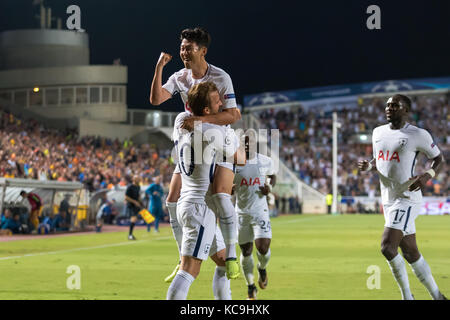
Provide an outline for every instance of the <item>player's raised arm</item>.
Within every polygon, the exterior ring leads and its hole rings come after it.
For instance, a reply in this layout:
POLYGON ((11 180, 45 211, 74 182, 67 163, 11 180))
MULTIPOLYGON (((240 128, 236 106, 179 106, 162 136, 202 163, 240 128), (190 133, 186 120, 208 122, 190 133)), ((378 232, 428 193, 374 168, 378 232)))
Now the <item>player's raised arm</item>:
POLYGON ((150 97, 149 100, 152 105, 159 105, 172 97, 172 94, 167 90, 162 87, 162 74, 164 66, 173 58, 169 53, 162 52, 156 65, 154 76, 151 87, 150 97))

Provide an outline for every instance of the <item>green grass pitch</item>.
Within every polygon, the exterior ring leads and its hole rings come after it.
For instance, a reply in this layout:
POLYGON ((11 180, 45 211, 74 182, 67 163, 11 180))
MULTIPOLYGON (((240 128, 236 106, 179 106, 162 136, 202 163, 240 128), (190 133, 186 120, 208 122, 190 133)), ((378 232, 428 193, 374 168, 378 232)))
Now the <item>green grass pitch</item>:
MULTIPOLYGON (((138 241, 127 241, 127 227, 121 232, 97 233, 40 239, 37 235, 30 240, 0 242, 0 299, 138 299, 161 300, 165 299, 168 286, 163 280, 173 269, 178 259, 176 245, 169 226, 163 226, 159 234, 149 233, 143 228, 134 231, 138 241), (71 274, 65 273, 70 265, 78 265, 81 271, 81 289, 67 289, 66 283, 71 274)), ((400 293, 387 264, 380 252, 380 240, 384 222, 383 215, 291 215, 272 218, 273 238, 271 248, 272 255, 267 269, 269 280, 267 289, 258 291, 258 299, 282 300, 400 299, 400 293), (367 274, 367 268, 373 265, 380 267, 380 289, 368 289, 367 282, 371 274, 367 274)), ((429 264, 435 279, 442 292, 450 296, 450 216, 421 216, 416 219, 417 236, 419 249, 429 264)), ((201 273, 191 287, 188 299, 212 299, 212 281, 214 266, 212 260, 203 262, 201 273)), ((411 288, 416 299, 432 299, 407 265, 411 288)), ((238 279, 231 282, 233 299, 245 299, 247 289, 243 275, 238 279)), ((257 282, 257 270, 254 278, 257 282)), ((255 266, 257 261, 254 251, 255 266)))

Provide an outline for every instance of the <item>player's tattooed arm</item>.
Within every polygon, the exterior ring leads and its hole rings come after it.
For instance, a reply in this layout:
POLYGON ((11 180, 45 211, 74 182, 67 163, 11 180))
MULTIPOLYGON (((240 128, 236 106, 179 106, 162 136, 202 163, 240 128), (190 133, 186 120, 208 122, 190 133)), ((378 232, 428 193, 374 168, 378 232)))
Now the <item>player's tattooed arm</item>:
POLYGON ((154 76, 151 87, 150 95, 149 100, 152 105, 158 105, 164 102, 172 97, 171 93, 162 87, 162 72, 164 67, 173 57, 169 54, 162 51, 156 66, 154 76))
POLYGON ((225 125, 232 124, 237 121, 242 117, 238 108, 231 108, 225 109, 223 111, 216 114, 212 114, 200 116, 194 116, 186 118, 180 128, 192 131, 194 126, 194 122, 197 121, 205 122, 222 126, 225 125))
POLYGON ((416 180, 409 186, 408 190, 411 191, 416 191, 420 189, 424 189, 425 186, 428 180, 436 176, 442 167, 442 166, 445 161, 443 156, 442 153, 436 157, 432 159, 432 161, 431 168, 424 173, 418 176, 411 177, 409 180, 416 180))
POLYGON ((358 162, 358 169, 361 171, 370 171, 374 170, 374 171, 378 170, 376 168, 375 159, 373 159, 369 161, 367 160, 362 160, 358 162))

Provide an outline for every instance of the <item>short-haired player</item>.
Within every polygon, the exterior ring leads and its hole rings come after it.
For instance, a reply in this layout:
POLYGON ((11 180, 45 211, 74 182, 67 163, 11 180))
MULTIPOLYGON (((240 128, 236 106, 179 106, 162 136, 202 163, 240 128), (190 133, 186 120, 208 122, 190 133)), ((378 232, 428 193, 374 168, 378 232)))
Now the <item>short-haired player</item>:
MULTIPOLYGON (((203 29, 198 27, 183 30, 180 35, 180 50, 179 55, 185 67, 169 77, 168 81, 162 86, 162 73, 164 66, 173 58, 170 54, 162 52, 156 66, 150 94, 150 104, 158 105, 168 100, 175 94, 179 93, 185 106, 185 111, 192 117, 184 117, 181 126, 186 129, 192 130, 194 121, 200 121, 220 125, 230 125, 241 118, 240 112, 237 106, 234 90, 230 76, 223 70, 208 63, 205 59, 211 40, 210 34, 203 29), (210 80, 217 86, 222 104, 218 114, 212 114, 192 115, 191 107, 188 102, 188 91, 193 85, 210 80)), ((212 185, 213 201, 215 205, 216 214, 219 218, 219 224, 224 237, 227 249, 227 275, 231 280, 239 277, 239 266, 236 260, 237 220, 231 200, 231 192, 234 175, 232 162, 218 162, 214 181, 212 185)), ((175 238, 180 237, 176 233, 180 229, 176 224, 176 203, 180 196, 181 184, 180 172, 176 169, 172 177, 166 202, 170 217, 171 225, 175 238)), ((173 273, 166 278, 166 282, 170 282, 178 269, 178 264, 173 273)))
POLYGON ((276 182, 276 176, 272 159, 266 156, 256 152, 256 142, 252 141, 249 136, 245 136, 245 147, 247 159, 245 166, 237 167, 234 182, 234 192, 236 196, 236 211, 238 215, 238 240, 241 250, 241 255, 240 260, 248 288, 248 300, 256 300, 257 290, 254 280, 253 242, 255 243, 258 262, 257 268, 259 275, 258 284, 261 289, 265 289, 268 284, 268 280, 266 268, 271 255, 270 246, 272 235, 267 196, 276 182))
POLYGON ((438 300, 446 299, 440 291, 433 277, 429 266, 417 248, 415 221, 421 209, 422 195, 421 189, 425 187, 426 183, 438 173, 444 161, 443 156, 428 131, 410 124, 407 120, 411 106, 411 101, 407 96, 396 94, 388 99, 385 110, 386 119, 389 123, 375 128, 372 135, 373 157, 372 161, 362 160, 357 164, 360 171, 376 170, 380 178, 381 195, 385 220, 384 231, 381 242, 381 251, 387 260, 404 300, 414 300, 410 287, 404 260, 398 252, 398 247, 402 249, 403 256, 410 265, 414 273, 426 288, 433 299, 438 300), (414 174, 417 156, 422 151, 431 161, 431 168, 418 176, 414 174))
MULTIPOLYGON (((217 265, 213 281, 213 288, 215 299, 231 299, 230 283, 226 276, 225 257, 225 245, 216 224, 216 216, 208 206, 205 200, 213 175, 214 161, 217 154, 221 154, 234 158, 235 162, 245 162, 245 151, 239 148, 239 141, 233 130, 227 130, 225 127, 207 123, 203 123, 190 132, 176 126, 175 141, 177 156, 177 164, 181 173, 182 185, 180 197, 177 203, 177 223, 180 227, 181 233, 181 244, 179 243, 181 258, 180 266, 168 290, 167 295, 167 300, 182 300, 186 299, 191 285, 199 273, 202 262, 210 255, 217 265), (195 160, 199 153, 202 161, 195 160)), ((211 82, 205 82, 193 86, 189 91, 188 100, 194 115, 212 114, 217 113, 222 103, 216 86, 211 82)))

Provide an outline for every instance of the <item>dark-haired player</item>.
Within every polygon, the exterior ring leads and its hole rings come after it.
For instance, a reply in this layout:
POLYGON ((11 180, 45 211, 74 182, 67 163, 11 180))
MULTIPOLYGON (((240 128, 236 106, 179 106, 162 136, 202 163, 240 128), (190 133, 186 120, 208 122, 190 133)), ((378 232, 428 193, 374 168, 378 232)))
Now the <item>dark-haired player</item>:
MULTIPOLYGON (((211 40, 210 35, 204 30, 200 28, 182 30, 180 37, 180 57, 185 67, 171 75, 166 83, 162 86, 162 74, 164 66, 173 58, 168 53, 162 52, 156 66, 150 94, 150 104, 157 105, 163 103, 177 93, 179 93, 184 104, 186 113, 193 114, 187 100, 189 89, 195 85, 207 81, 211 81, 217 86, 222 105, 219 113, 188 117, 181 126, 186 129, 192 129, 194 121, 201 121, 223 126, 232 124, 240 119, 241 115, 236 103, 235 94, 230 76, 223 70, 208 63, 205 59, 211 40)), ((220 226, 226 244, 227 268, 227 276, 231 279, 237 278, 240 273, 236 257, 237 227, 237 219, 231 199, 231 193, 234 176, 233 164, 226 162, 218 162, 212 186, 213 200, 215 206, 214 210, 219 219, 220 226)), ((181 231, 176 218, 176 204, 180 196, 181 184, 180 171, 176 168, 173 174, 166 203, 170 216, 171 226, 176 239, 180 237, 181 231)), ((170 282, 178 270, 179 264, 172 274, 166 278, 166 282, 170 282)))
POLYGON ((375 128, 372 135, 373 157, 372 161, 363 160, 358 163, 358 167, 362 171, 376 170, 380 178, 381 195, 385 220, 385 227, 381 244, 381 252, 385 257, 400 288, 403 300, 414 300, 410 287, 404 260, 398 253, 398 247, 402 249, 403 256, 410 265, 415 274, 435 300, 445 300, 433 277, 429 266, 419 251, 416 242, 415 220, 421 210, 422 194, 421 190, 425 187, 427 181, 436 175, 444 161, 443 156, 429 133, 425 130, 412 125, 406 121, 411 107, 411 102, 409 98, 403 95, 397 94, 388 99, 385 110, 386 118, 389 123, 375 128), (414 174, 416 159, 419 152, 424 153, 431 161, 431 168, 424 173, 418 176, 414 174), (375 164, 371 163, 375 160, 375 164))
POLYGON ((247 136, 245 138, 246 163, 245 166, 236 167, 235 183, 234 192, 236 196, 236 211, 238 215, 238 240, 241 250, 241 255, 240 259, 244 275, 248 288, 248 300, 256 300, 257 289, 254 282, 253 242, 255 242, 257 252, 258 263, 257 267, 259 274, 258 282, 261 289, 266 289, 268 282, 266 268, 271 257, 270 246, 272 235, 267 198, 267 196, 276 182, 276 176, 272 159, 266 156, 256 152, 256 148, 251 147, 251 144, 256 147, 256 143, 247 136))
MULTIPOLYGON (((168 290, 167 295, 167 300, 186 300, 191 285, 199 274, 202 262, 210 256, 215 261, 217 265, 213 281, 213 291, 216 299, 231 300, 230 281, 226 276, 225 267, 225 248, 220 231, 217 227, 215 215, 207 204, 206 198, 211 181, 212 172, 211 170, 214 166, 215 157, 222 154, 229 156, 235 161, 245 162, 245 152, 239 146, 239 142, 234 130, 229 130, 225 127, 206 123, 195 127, 195 133, 191 133, 176 125, 174 129, 175 147, 177 154, 177 165, 180 169, 182 180, 182 188, 177 210, 177 220, 181 228, 181 243, 178 243, 181 255, 181 264, 168 290), (201 156, 202 162, 195 161, 196 153, 201 156)), ((217 113, 222 103, 216 86, 211 82, 205 82, 195 85, 190 89, 188 98, 194 115, 212 114, 217 113)), ((177 118, 184 115, 180 114, 177 118)))

